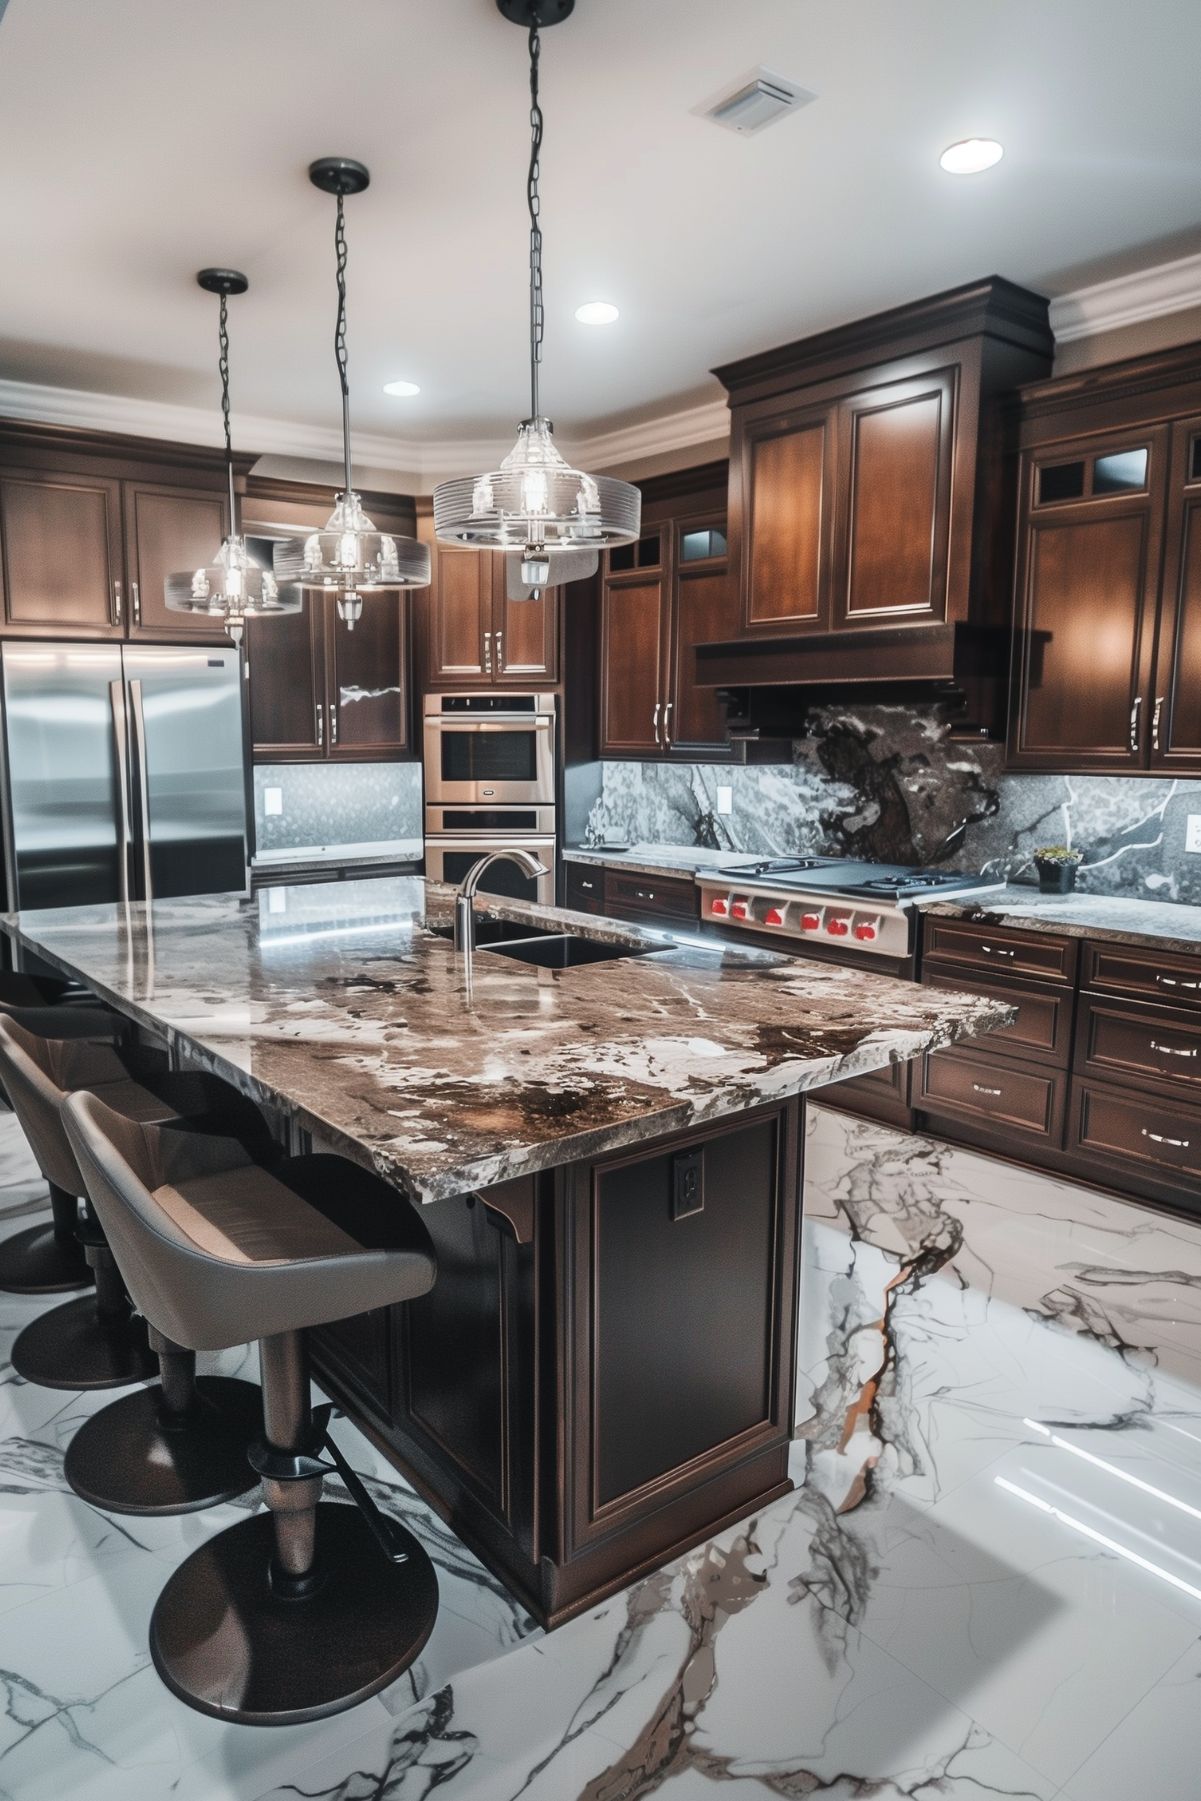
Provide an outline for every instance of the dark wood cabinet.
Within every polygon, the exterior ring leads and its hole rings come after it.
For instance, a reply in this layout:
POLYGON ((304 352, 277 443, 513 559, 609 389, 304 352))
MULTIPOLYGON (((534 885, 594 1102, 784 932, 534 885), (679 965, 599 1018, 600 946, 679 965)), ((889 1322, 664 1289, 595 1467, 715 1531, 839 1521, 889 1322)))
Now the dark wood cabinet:
POLYGON ((253 756, 260 761, 279 762, 322 760, 325 754, 324 702, 325 698, 324 609, 320 600, 306 596, 300 612, 275 619, 247 621, 244 643, 249 691, 250 736, 253 756))
POLYGON ((0 544, 5 634, 11 636, 122 637, 126 600, 122 547, 121 488, 119 480, 52 472, 0 468, 0 544))
POLYGON ((123 491, 126 566, 128 577, 128 634, 131 639, 159 642, 176 639, 193 642, 213 642, 223 638, 219 628, 199 615, 170 611, 165 604, 165 581, 171 573, 208 566, 229 530, 228 501, 222 492, 205 489, 193 490, 170 485, 126 482, 123 491))
POLYGON ((419 530, 431 548, 432 580, 417 603, 425 690, 488 687, 553 687, 559 679, 559 589, 549 589, 537 600, 514 600, 507 595, 505 558, 497 554, 442 545, 433 538, 432 521, 423 513, 419 530))
POLYGON ((699 916, 698 891, 693 880, 687 877, 665 877, 608 867, 604 871, 604 910, 607 915, 636 923, 659 924, 668 922, 696 926, 699 916))
POLYGON ((728 688, 748 723, 773 733, 803 714, 812 695, 853 685, 883 691, 938 686, 944 697, 957 697, 964 725, 998 732, 1003 728, 1016 484, 1016 432, 1011 409, 1018 385, 1049 373, 1053 348, 1045 300, 996 277, 718 368, 731 404, 730 550, 739 590, 741 630, 707 646, 697 660, 701 682, 728 688))
POLYGON ((1022 389, 1022 460, 1009 760, 1016 769, 1201 773, 1201 345, 1195 344, 1022 389))
POLYGON ((736 605, 727 550, 726 465, 716 464, 643 483, 643 530, 639 541, 614 548, 604 557, 600 609, 599 751, 602 756, 649 758, 671 755, 683 760, 730 758, 724 711, 714 689, 697 683, 696 646, 726 635, 736 624, 736 605))

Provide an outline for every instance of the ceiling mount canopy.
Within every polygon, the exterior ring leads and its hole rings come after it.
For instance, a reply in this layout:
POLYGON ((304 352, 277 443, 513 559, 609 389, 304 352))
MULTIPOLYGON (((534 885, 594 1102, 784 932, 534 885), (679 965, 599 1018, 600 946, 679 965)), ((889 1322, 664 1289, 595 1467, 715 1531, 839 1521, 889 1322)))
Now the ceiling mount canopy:
POLYGON ((544 585, 588 572, 580 553, 597 553, 603 546, 632 540, 639 534, 641 498, 638 488, 616 478, 591 475, 573 468, 554 445, 552 422, 542 413, 539 380, 544 324, 540 185, 543 120, 539 91, 541 27, 560 22, 571 13, 575 0, 496 0, 501 14, 528 30, 531 144, 526 187, 529 221, 529 338, 530 416, 521 422, 516 443, 493 472, 439 483, 434 492, 435 535, 442 541, 511 553, 520 567, 521 585, 535 598, 544 585), (565 561, 559 574, 556 562, 573 552, 570 576, 565 561))
POLYGON ((346 326, 346 271, 348 259, 344 213, 345 198, 364 192, 371 179, 366 165, 350 158, 324 157, 310 164, 309 179, 316 188, 336 198, 334 246, 338 299, 334 343, 341 394, 345 485, 324 528, 304 538, 282 541, 274 547, 274 565, 277 578, 313 593, 335 593, 338 612, 350 631, 362 613, 362 596, 427 585, 431 577, 429 548, 412 538, 377 532, 353 486, 349 404, 348 361, 346 326))
POLYGON ((222 397, 222 409, 228 488, 229 532, 208 566, 169 575, 163 588, 168 609, 223 619, 226 630, 235 643, 241 643, 246 617, 267 617, 300 611, 300 591, 278 582, 274 572, 254 561, 240 532, 231 443, 227 301, 248 291, 248 278, 239 271, 222 268, 205 268, 195 277, 201 290, 219 297, 218 364, 222 397))

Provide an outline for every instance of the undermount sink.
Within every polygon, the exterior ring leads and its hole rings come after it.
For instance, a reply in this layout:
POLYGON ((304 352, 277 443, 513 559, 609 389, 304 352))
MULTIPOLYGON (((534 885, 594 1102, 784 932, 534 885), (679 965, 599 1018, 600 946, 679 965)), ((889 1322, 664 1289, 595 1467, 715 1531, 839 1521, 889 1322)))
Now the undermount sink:
MULTIPOLYGON (((476 950, 509 957, 535 966, 556 969, 653 954, 660 947, 608 942, 569 933, 558 933, 514 922, 481 918, 476 921, 476 950)), ((453 939, 453 927, 432 927, 435 935, 453 939)))

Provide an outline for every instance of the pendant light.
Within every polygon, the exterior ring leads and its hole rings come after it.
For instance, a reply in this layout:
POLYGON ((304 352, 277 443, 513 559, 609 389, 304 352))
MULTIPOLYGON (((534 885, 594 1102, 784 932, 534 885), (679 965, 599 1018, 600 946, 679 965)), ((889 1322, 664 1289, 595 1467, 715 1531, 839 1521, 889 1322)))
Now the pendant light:
POLYGON ((347 248, 344 217, 344 199, 367 189, 370 175, 365 165, 347 158, 322 158, 310 165, 309 178, 315 187, 336 197, 335 248, 337 295, 335 354, 341 391, 344 470, 344 488, 324 529, 306 537, 277 543, 274 554, 275 573, 281 581, 297 582, 305 592, 336 593, 338 613, 351 631, 362 613, 362 595, 428 585, 430 578, 430 549, 414 539, 377 532, 353 487, 350 431, 346 313, 347 248))
POLYGON ((229 533, 209 566, 169 575, 165 584, 165 603, 170 610, 224 619, 225 629, 236 645, 241 643, 245 618, 276 616, 300 611, 302 600, 299 590, 278 584, 275 574, 254 561, 240 532, 231 443, 229 377, 228 297, 244 294, 249 286, 247 276, 235 270, 210 268, 199 271, 196 280, 204 291, 219 296, 219 361, 229 506, 229 533))
MULTIPOLYGON (((523 589, 533 598, 547 582, 575 579, 595 566, 596 554, 602 546, 629 541, 639 536, 641 495, 635 486, 611 477, 589 475, 571 467, 554 444, 552 423, 541 412, 539 381, 544 322, 540 204, 540 163, 544 119, 539 98, 540 29, 568 17, 575 0, 496 0, 502 15, 528 31, 531 146, 527 180, 530 284, 529 309, 530 416, 521 423, 515 445, 494 472, 440 483, 434 490, 434 527, 439 541, 513 553, 523 589)), ((516 581, 510 581, 509 592, 515 598, 516 581)))

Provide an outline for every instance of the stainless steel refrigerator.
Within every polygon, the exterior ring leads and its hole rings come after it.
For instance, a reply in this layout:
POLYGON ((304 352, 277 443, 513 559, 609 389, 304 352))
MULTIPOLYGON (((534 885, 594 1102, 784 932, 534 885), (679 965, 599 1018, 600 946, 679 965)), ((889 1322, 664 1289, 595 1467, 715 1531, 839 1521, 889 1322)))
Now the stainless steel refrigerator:
POLYGON ((247 811, 239 653, 232 649, 8 642, 0 650, 3 708, 3 825, 8 907, 29 908, 243 890, 247 880, 247 811))

